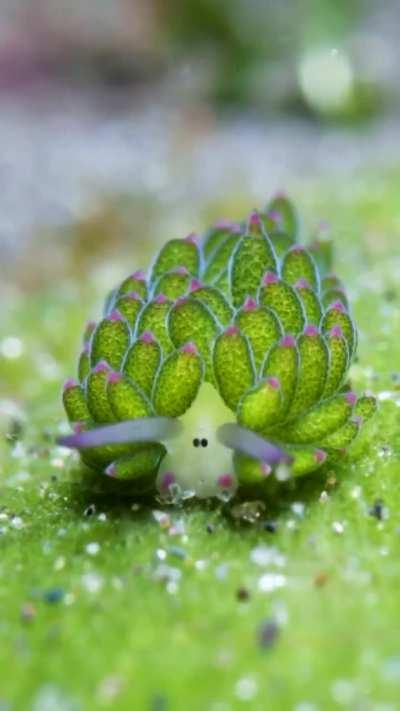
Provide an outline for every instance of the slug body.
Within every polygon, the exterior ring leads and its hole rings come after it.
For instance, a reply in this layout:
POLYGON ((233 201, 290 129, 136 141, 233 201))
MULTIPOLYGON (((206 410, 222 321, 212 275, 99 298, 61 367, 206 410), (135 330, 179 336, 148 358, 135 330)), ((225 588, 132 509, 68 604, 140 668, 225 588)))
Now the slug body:
POLYGON ((87 328, 78 367, 78 379, 66 382, 63 393, 64 407, 77 433, 62 443, 78 448, 85 464, 117 481, 130 481, 139 493, 156 488, 167 493, 173 484, 204 497, 226 490, 259 486, 261 492, 272 475, 279 479, 311 473, 328 461, 344 455, 363 424, 377 409, 372 395, 356 396, 350 389, 346 376, 357 348, 357 334, 342 283, 332 274, 329 244, 313 244, 306 248, 299 241, 299 225, 296 211, 287 199, 279 195, 262 211, 252 213, 244 223, 219 222, 200 239, 192 235, 182 240, 174 239, 164 245, 147 274, 135 272, 107 297, 103 319, 87 328))

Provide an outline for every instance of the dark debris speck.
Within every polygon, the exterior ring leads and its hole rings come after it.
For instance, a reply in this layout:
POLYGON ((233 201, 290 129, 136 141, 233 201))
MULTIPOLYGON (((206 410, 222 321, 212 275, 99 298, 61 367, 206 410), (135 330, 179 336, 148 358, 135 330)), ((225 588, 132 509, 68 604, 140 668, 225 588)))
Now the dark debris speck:
POLYGON ((275 643, 279 635, 280 630, 277 622, 273 619, 268 618, 262 621, 257 631, 258 644, 262 648, 267 649, 272 647, 275 643))
POLYGON ((246 587, 242 586, 238 588, 236 592, 236 596, 237 600, 243 602, 243 601, 247 601, 250 597, 250 593, 248 589, 246 587))
POLYGON ((374 501, 373 505, 369 508, 369 514, 374 517, 379 521, 383 520, 384 516, 384 504, 383 500, 378 498, 374 501))
POLYGON ((61 588, 55 587, 57 588, 51 588, 47 590, 43 593, 43 599, 46 603, 51 604, 56 604, 62 601, 66 592, 61 588))
POLYGON ((96 509, 95 504, 91 504, 84 510, 83 514, 85 517, 89 517, 94 515, 96 511, 96 509))
POLYGON ((277 531, 278 525, 275 521, 269 520, 265 520, 262 525, 263 529, 269 533, 273 534, 277 531))
POLYGON ((207 523, 206 528, 207 532, 210 534, 214 533, 215 532, 215 528, 214 524, 210 523, 207 523))

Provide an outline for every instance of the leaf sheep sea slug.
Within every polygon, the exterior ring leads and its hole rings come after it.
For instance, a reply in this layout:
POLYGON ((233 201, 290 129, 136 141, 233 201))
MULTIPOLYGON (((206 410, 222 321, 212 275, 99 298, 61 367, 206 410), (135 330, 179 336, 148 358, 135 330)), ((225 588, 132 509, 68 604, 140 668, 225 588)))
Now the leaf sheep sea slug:
POLYGON ((127 490, 140 493, 156 489, 167 492, 173 484, 204 497, 223 491, 258 487, 268 493, 272 481, 314 472, 329 459, 343 455, 377 405, 371 395, 356 397, 345 380, 357 346, 357 334, 343 286, 330 271, 329 249, 313 244, 307 249, 297 242, 299 233, 296 211, 286 197, 278 196, 263 210, 252 213, 244 223, 218 222, 201 239, 193 235, 165 243, 147 274, 140 270, 127 277, 107 298, 102 320, 87 327, 76 380, 68 380, 63 391, 64 406, 75 433, 61 440, 64 445, 79 449, 84 463, 127 490))

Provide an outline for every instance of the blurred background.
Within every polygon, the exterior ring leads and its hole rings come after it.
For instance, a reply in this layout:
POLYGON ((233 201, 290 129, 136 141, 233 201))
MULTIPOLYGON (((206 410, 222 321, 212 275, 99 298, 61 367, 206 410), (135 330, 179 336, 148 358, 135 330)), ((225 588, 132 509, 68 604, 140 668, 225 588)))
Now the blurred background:
MULTIPOLYGON (((88 316, 89 306, 130 270, 145 265, 157 245, 169 238, 202 230, 209 221, 226 216, 235 217, 264 202, 272 192, 284 188, 309 211, 319 208, 312 220, 337 214, 329 199, 332 180, 344 203, 367 191, 367 177, 374 180, 373 205, 380 205, 380 175, 400 166, 400 42, 400 3, 394 0, 217 0, 1 0, 0 7, 0 282, 4 336, 0 350, 9 359, 18 358, 23 347, 13 325, 13 312, 27 309, 26 294, 42 298, 36 317, 51 330, 56 328, 54 309, 59 302, 61 322, 69 299, 74 310, 79 300, 86 300, 79 313, 80 322, 88 316)), ((55 379, 61 374, 49 367, 55 379)))

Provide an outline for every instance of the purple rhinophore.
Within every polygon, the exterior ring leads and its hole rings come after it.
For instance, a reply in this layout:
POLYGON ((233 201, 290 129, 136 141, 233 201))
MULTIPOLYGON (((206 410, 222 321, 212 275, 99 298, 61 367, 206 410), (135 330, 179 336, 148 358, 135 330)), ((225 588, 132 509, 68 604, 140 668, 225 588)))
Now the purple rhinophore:
POLYGON ((298 254, 302 253, 305 251, 305 247, 304 246, 300 244, 296 244, 290 249, 291 253, 298 254))
POLYGON ((263 278, 263 285, 266 286, 280 282, 278 276, 273 272, 269 271, 267 272, 266 272, 263 278))
POLYGON ((261 224, 261 219, 259 214, 257 210, 253 210, 250 214, 248 219, 249 227, 259 227, 261 224))
POLYGON ((136 270, 131 276, 132 279, 134 279, 138 281, 146 281, 146 275, 144 271, 142 270, 136 270))

